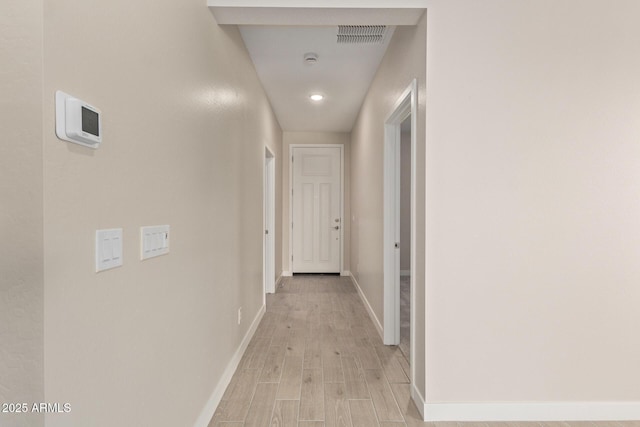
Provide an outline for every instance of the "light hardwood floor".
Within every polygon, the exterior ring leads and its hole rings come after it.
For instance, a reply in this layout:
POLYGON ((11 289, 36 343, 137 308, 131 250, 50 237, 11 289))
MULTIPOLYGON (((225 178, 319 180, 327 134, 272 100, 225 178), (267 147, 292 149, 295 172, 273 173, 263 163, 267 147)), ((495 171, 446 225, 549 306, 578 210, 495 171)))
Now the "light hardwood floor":
POLYGON ((384 346, 360 299, 350 278, 330 276, 296 276, 282 281, 275 294, 267 296, 267 311, 224 395, 208 427, 409 427, 416 426, 451 427, 640 427, 640 422, 502 423, 424 423, 410 398, 408 362, 398 347, 384 346))

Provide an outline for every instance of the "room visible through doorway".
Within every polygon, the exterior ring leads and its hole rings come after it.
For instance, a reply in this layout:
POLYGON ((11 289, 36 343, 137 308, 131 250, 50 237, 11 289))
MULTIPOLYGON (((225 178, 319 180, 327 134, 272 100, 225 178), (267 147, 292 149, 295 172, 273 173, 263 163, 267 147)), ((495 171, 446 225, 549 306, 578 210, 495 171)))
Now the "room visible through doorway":
POLYGON ((410 359, 409 353, 410 345, 410 333, 411 257, 411 137, 411 114, 401 123, 400 170, 400 277, 400 342, 399 346, 406 359, 410 359))

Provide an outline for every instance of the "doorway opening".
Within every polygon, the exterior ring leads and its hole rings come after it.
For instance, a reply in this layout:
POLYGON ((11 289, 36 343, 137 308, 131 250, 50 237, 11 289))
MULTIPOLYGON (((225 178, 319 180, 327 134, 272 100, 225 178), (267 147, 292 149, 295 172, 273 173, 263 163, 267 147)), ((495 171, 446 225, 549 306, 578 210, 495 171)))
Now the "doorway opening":
POLYGON ((275 292, 275 155, 265 146, 264 170, 263 221, 264 225, 263 248, 263 294, 275 292))
POLYGON ((400 206, 399 210, 400 218, 400 269, 399 273, 400 289, 400 337, 399 348, 408 361, 410 358, 410 336, 411 326, 410 322, 411 304, 411 237, 412 233, 411 222, 411 114, 401 123, 400 154, 400 206))
POLYGON ((398 345, 409 362, 411 369, 411 383, 415 380, 414 358, 415 312, 415 254, 416 206, 415 202, 416 172, 417 81, 414 79, 398 100, 385 122, 384 173, 384 311, 383 339, 385 345, 398 345))

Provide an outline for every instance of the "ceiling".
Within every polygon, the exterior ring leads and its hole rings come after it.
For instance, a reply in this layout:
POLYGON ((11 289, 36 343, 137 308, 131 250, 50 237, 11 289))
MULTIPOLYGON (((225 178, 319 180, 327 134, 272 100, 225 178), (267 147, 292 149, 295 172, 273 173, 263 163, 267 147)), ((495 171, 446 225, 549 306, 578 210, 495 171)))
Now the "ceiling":
POLYGON ((208 0, 209 8, 219 24, 238 24, 243 39, 283 131, 310 131, 347 132, 351 131, 371 82, 384 55, 396 25, 415 25, 424 11, 423 0, 368 0, 370 5, 364 8, 362 0, 304 0, 208 0), (381 44, 337 44, 338 25, 387 25, 387 30, 381 44), (318 62, 312 65, 304 62, 304 55, 311 52, 317 54, 318 62), (313 93, 321 93, 325 98, 320 102, 313 102, 308 97, 313 93))
POLYGON ((324 131, 347 132, 351 131, 365 95, 386 50, 394 27, 388 28, 382 44, 337 44, 337 26, 325 27, 241 26, 240 31, 258 74, 283 131, 324 131), (312 66, 304 61, 304 54, 310 52, 317 54, 318 61, 312 66), (320 102, 312 101, 309 97, 313 92, 323 95, 324 99, 320 102))

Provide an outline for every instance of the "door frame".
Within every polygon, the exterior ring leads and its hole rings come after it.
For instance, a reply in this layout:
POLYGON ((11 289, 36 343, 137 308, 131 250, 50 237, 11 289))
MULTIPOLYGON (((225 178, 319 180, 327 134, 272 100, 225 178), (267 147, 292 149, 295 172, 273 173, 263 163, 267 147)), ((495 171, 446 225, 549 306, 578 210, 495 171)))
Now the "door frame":
POLYGON ((411 384, 415 379, 415 299, 416 233, 416 160, 417 128, 417 79, 413 80, 398 99, 384 123, 384 166, 384 211, 383 230, 384 305, 383 340, 385 345, 398 345, 400 340, 400 248, 395 245, 400 242, 400 164, 401 124, 411 114, 411 187, 410 222, 411 226, 410 257, 410 356, 411 384))
POLYGON ((267 293, 275 293, 275 164, 276 160, 275 156, 269 147, 265 146, 265 151, 263 177, 263 275, 263 295, 267 293))
POLYGON ((340 236, 339 255, 340 259, 339 262, 340 274, 345 276, 344 265, 344 226, 345 222, 344 213, 344 189, 345 185, 344 180, 344 144, 289 144, 289 222, 288 226, 289 234, 289 241, 288 258, 290 267, 290 271, 292 275, 294 274, 293 259, 292 261, 293 253, 293 189, 294 185, 293 180, 293 150, 296 148, 340 148, 340 215, 341 219, 340 226, 340 236))

